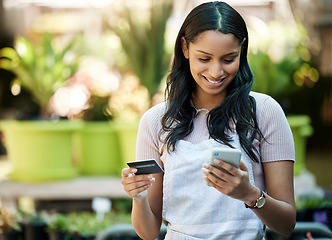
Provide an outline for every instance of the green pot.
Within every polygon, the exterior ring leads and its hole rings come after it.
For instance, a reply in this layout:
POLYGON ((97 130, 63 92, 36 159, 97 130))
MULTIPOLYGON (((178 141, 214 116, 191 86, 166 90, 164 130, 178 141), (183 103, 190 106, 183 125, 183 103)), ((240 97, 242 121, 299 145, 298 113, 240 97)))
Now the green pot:
POLYGON ((85 122, 82 129, 79 132, 79 147, 80 151, 79 156, 79 167, 81 175, 121 175, 121 161, 119 149, 119 145, 117 135, 114 126, 112 122, 104 121, 96 122, 85 122))
POLYGON ((12 180, 33 182, 48 181, 73 178, 77 175, 77 170, 73 158, 73 133, 81 126, 80 122, 62 120, 57 122, 47 121, 5 121, 1 123, 1 127, 4 132, 8 157, 12 164, 13 170, 9 177, 12 180))
POLYGON ((139 121, 134 121, 132 122, 116 122, 116 127, 119 140, 120 148, 122 163, 122 168, 128 168, 127 162, 136 160, 136 142, 139 123, 139 121))
POLYGON ((295 147, 295 155, 294 174, 295 176, 300 174, 306 167, 305 161, 306 159, 306 154, 307 138, 312 135, 313 131, 313 129, 311 125, 311 121, 309 116, 305 115, 295 115, 293 116, 288 116, 287 119, 292 131, 295 147))

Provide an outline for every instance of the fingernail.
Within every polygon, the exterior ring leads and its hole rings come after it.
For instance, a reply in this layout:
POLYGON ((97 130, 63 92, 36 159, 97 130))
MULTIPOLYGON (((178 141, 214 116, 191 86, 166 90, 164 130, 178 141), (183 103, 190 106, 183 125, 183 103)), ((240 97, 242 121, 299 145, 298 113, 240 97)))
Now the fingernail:
POLYGON ((204 163, 203 166, 204 168, 208 168, 208 164, 204 163))
POLYGON ((215 159, 214 162, 218 164, 222 163, 221 162, 221 160, 217 159, 215 159))
POLYGON ((208 170, 206 168, 202 168, 202 170, 204 173, 208 173, 208 170))
POLYGON ((134 167, 131 171, 132 173, 136 173, 137 171, 136 167, 135 169, 134 167))

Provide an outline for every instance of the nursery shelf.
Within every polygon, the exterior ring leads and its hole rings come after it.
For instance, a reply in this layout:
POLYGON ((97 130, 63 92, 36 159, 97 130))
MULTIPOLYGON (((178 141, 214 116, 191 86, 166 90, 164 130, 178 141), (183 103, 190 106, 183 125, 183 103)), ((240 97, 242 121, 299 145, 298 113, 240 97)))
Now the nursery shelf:
POLYGON ((121 184, 120 178, 115 177, 79 177, 71 180, 42 183, 29 183, 15 182, 7 180, 0 181, 0 197, 2 206, 7 205, 14 206, 20 197, 29 197, 35 200, 70 200, 91 199, 95 197, 118 198, 128 197, 127 196, 121 184))

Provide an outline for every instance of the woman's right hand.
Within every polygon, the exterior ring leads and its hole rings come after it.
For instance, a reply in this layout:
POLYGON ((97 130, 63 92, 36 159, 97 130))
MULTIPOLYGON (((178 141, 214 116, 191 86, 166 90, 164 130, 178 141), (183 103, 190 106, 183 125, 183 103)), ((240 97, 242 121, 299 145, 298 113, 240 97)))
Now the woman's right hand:
POLYGON ((147 191, 146 191, 152 184, 155 180, 151 174, 137 175, 134 174, 138 171, 137 170, 136 168, 124 168, 122 171, 122 177, 121 182, 125 191, 129 197, 138 199, 142 199, 147 197, 147 191))

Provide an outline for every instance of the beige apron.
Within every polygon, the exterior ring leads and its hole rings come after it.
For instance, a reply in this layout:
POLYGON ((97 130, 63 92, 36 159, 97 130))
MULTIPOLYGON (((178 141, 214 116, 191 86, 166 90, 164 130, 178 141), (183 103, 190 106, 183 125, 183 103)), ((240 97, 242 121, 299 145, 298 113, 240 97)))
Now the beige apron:
MULTIPOLYGON (((165 239, 177 240, 192 239, 243 239, 247 240, 256 239, 263 239, 264 233, 264 225, 256 215, 251 210, 246 208, 243 202, 225 195, 221 193, 214 188, 209 186, 203 178, 204 175, 201 169, 204 163, 208 163, 211 153, 212 147, 219 147, 228 148, 228 146, 219 143, 212 139, 208 139, 198 144, 193 144, 187 141, 183 140, 178 141, 175 152, 167 154, 164 164, 165 169, 163 193, 163 219, 167 227, 167 233, 165 239)), ((250 178, 250 182, 254 184, 253 172, 251 161, 246 154, 242 154, 242 159, 248 168, 250 178)), ((231 143, 236 148, 241 149, 237 135, 235 134, 231 143)))

